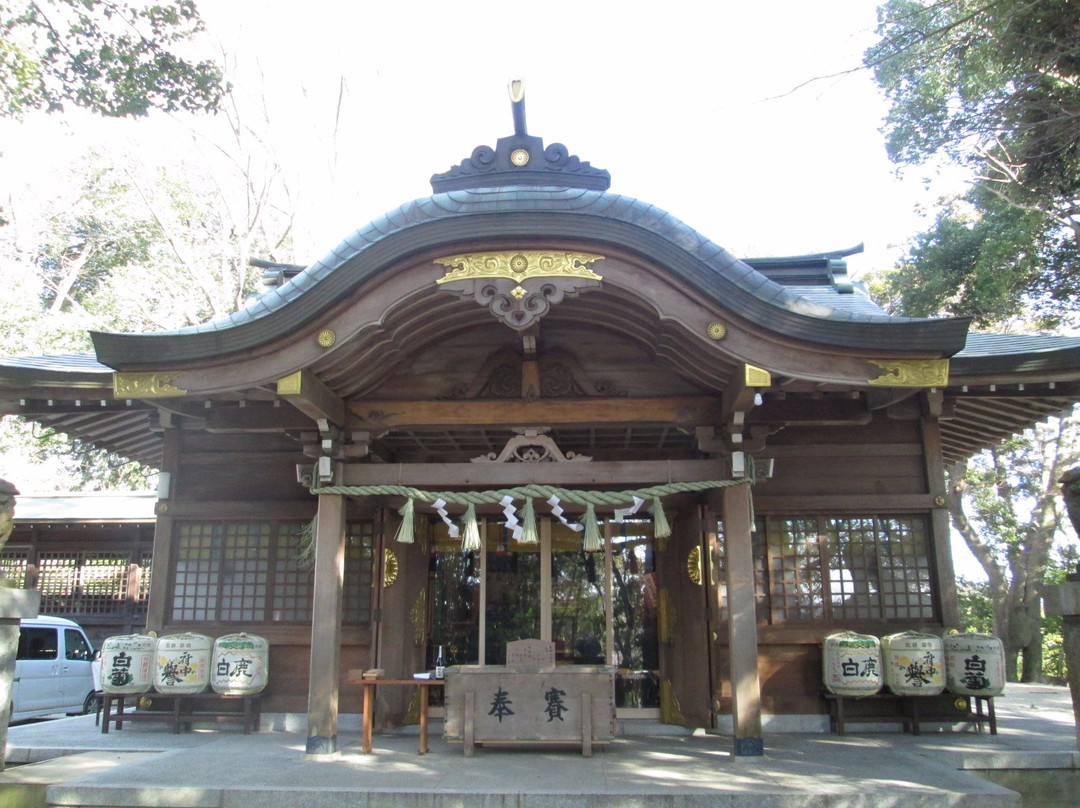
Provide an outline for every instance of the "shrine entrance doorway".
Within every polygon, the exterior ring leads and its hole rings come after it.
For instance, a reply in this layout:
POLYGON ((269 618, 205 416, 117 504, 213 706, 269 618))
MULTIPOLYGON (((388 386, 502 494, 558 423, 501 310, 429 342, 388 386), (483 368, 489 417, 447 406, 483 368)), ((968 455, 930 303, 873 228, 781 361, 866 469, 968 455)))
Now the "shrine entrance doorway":
POLYGON ((659 717, 660 694, 657 593, 652 519, 631 517, 620 523, 600 514, 599 525, 605 539, 602 552, 583 553, 581 533, 549 516, 538 517, 539 543, 525 544, 514 541, 504 524, 497 519, 480 520, 483 551, 462 551, 459 539, 451 539, 445 529, 436 529, 430 546, 429 601, 433 605, 429 653, 432 660, 440 644, 445 649, 448 664, 505 664, 507 642, 538 637, 555 643, 556 665, 610 665, 616 667, 616 705, 621 717, 659 717))

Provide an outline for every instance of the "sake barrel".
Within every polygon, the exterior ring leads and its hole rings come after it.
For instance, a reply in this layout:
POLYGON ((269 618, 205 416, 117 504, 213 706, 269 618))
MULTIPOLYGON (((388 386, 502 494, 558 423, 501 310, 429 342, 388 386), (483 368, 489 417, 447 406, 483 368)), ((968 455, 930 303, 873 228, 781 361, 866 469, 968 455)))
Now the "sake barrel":
POLYGON ((1005 691, 1005 661, 1002 641, 995 636, 977 633, 961 633, 947 636, 943 640, 945 660, 946 686, 950 692, 963 695, 988 696, 999 696, 1005 691))
POLYGON ((848 632, 839 632, 827 636, 823 643, 823 678, 826 689, 835 694, 845 696, 863 696, 875 694, 882 686, 882 659, 880 642, 875 636, 848 632))
POLYGON ((210 675, 210 685, 215 692, 226 695, 243 695, 259 693, 264 689, 267 683, 269 643, 265 638, 244 632, 220 636, 214 643, 212 669, 210 675))
POLYGON ((157 661, 154 677, 154 689, 161 693, 185 695, 199 693, 207 688, 209 681, 210 661, 213 643, 210 637, 196 633, 183 633, 159 637, 157 645, 157 661))
POLYGON ((892 692, 903 696, 922 695, 930 696, 940 694, 944 689, 944 656, 942 639, 935 635, 911 631, 885 636, 882 640, 882 652, 885 671, 885 683, 892 692))
POLYGON ((133 634, 112 636, 105 639, 100 654, 99 667, 101 687, 104 692, 112 694, 139 694, 147 692, 153 684, 153 670, 156 654, 157 639, 148 635, 133 634))

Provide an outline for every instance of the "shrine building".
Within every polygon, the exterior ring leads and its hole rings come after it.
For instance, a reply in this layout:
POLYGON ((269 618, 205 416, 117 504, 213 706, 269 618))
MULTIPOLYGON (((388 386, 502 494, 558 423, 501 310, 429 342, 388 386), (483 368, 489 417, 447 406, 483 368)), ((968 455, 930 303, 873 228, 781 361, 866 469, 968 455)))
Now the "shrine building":
MULTIPOLYGON (((94 355, 0 359, 0 412, 26 418, 161 470, 148 590, 138 612, 158 634, 252 632, 270 640, 270 671, 263 712, 306 715, 309 752, 336 751, 340 716, 360 713, 359 690, 342 684, 349 670, 379 668, 398 678, 430 668, 441 645, 450 664, 503 664, 507 642, 533 637, 554 642, 557 663, 614 665, 618 717, 717 729, 733 735, 737 754, 760 754, 763 730, 828 729, 821 677, 823 637, 844 628, 881 636, 913 628, 940 634, 958 625, 944 467, 1073 405, 1080 397, 1080 339, 971 333, 966 319, 912 319, 887 315, 847 276, 844 251, 788 257, 738 258, 667 213, 637 199, 609 193, 609 173, 526 131, 523 99, 513 100, 514 132, 431 178, 432 195, 403 205, 352 234, 310 267, 277 271, 278 283, 232 316, 172 332, 93 335, 94 355)), ((379 721, 407 721, 405 692, 388 696, 379 721)))

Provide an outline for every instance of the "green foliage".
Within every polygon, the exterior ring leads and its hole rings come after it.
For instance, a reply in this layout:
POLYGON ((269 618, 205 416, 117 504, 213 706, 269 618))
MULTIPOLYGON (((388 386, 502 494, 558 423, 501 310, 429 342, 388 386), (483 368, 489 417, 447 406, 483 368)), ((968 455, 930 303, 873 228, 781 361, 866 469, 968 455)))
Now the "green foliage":
POLYGON ((961 623, 959 629, 963 632, 973 632, 989 634, 994 634, 994 618, 988 583, 984 581, 974 581, 962 577, 957 579, 957 589, 960 618, 961 623))
POLYGON ((1019 209, 976 186, 961 200, 942 209, 931 229, 915 238, 895 269, 879 277, 875 291, 894 312, 910 316, 971 316, 976 329, 1014 323, 1039 329, 1052 329, 1077 318, 1073 298, 1078 291, 1080 256, 1076 243, 1062 236, 1061 228, 1042 212, 1019 209))
POLYGON ((11 417, 0 420, 0 457, 3 461, 0 477, 19 481, 20 490, 39 493, 48 492, 118 490, 150 490, 157 476, 154 470, 141 464, 102 450, 49 429, 11 417))
POLYGON ((174 0, 160 4, 136 5, 108 0, 0 0, 0 115, 17 116, 35 108, 59 113, 68 102, 107 117, 141 116, 153 109, 196 112, 216 111, 226 90, 221 69, 211 61, 187 59, 181 52, 204 28, 193 0, 174 0))
POLYGON ((1076 197, 1080 187, 1080 131, 1074 119, 1080 108, 1080 33, 1075 0, 889 0, 879 7, 878 41, 864 56, 891 103, 885 129, 890 156, 899 163, 919 163, 941 155, 1000 173, 1010 167, 1016 170, 1026 192, 1046 198, 1076 197))
POLYGON ((975 186, 959 203, 943 210, 930 230, 917 239, 884 294, 902 314, 923 315, 941 313, 971 315, 979 327, 1022 319, 1041 329, 1074 322, 1080 314, 1078 269, 1080 254, 1080 13, 1075 0, 888 0, 879 7, 878 41, 863 57, 891 102, 884 129, 890 158, 901 166, 951 161, 970 167, 975 186))
POLYGON ((1069 550, 1065 515, 1057 484, 1064 470, 1080 460, 1080 424, 1075 415, 1051 420, 1014 437, 949 470, 949 507, 954 525, 986 573, 985 600, 979 605, 980 589, 962 582, 959 590, 966 628, 969 620, 982 619, 982 610, 991 610, 993 632, 1003 640, 1006 656, 1006 672, 1010 680, 1035 681, 1043 675, 1044 654, 1054 652, 1054 637, 1060 635, 1060 628, 1041 620, 1041 598, 1044 586, 1069 550), (1017 668, 1017 655, 1023 655, 1022 671, 1017 668))

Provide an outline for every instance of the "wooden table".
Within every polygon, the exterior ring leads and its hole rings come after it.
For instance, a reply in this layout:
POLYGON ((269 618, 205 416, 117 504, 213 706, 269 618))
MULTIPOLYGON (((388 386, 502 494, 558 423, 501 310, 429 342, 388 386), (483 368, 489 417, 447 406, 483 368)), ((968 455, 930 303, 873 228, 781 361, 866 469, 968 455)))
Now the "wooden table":
POLYGON ((358 684, 363 686, 363 713, 362 754, 370 754, 372 750, 372 737, 375 695, 375 688, 381 686, 414 686, 419 688, 420 704, 420 733, 418 754, 422 755, 428 753, 428 692, 431 687, 443 687, 445 680, 433 679, 359 679, 351 678, 346 680, 346 684, 358 684))

